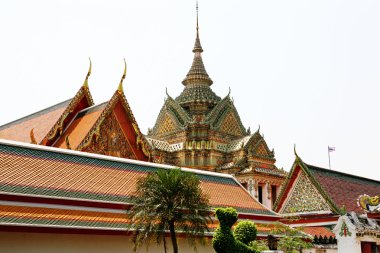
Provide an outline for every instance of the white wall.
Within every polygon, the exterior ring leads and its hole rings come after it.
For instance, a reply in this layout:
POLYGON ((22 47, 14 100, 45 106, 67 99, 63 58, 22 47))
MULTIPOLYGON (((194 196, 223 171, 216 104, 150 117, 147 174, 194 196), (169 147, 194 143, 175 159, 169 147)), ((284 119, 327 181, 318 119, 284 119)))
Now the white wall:
MULTIPOLYGON (((125 236, 90 235, 60 234, 34 233, 4 232, 0 232, 0 252, 13 253, 52 253, 109 253, 132 253, 132 249, 133 245, 129 237, 125 236)), ((179 240, 179 252, 184 253, 191 252, 195 252, 193 248, 187 244, 181 237, 179 240)), ((210 239, 207 246, 198 246, 198 252, 207 253, 214 253, 210 239)), ((153 244, 149 247, 149 252, 160 253, 164 253, 163 245, 157 246, 153 244)), ((170 237, 168 239, 168 253, 172 252, 170 237)), ((141 253, 148 252, 145 246, 141 246, 143 247, 137 252, 141 253)))

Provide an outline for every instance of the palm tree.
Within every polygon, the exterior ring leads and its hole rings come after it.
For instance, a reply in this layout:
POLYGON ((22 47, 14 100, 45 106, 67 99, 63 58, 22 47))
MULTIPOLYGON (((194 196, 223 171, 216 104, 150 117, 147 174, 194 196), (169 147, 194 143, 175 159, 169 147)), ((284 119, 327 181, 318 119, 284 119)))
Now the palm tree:
POLYGON ((167 248, 165 237, 165 232, 169 230, 174 253, 178 253, 177 234, 180 230, 194 247, 196 246, 196 240, 200 239, 201 243, 205 233, 208 229, 207 225, 210 220, 209 202, 207 197, 201 191, 199 178, 194 174, 176 169, 161 169, 153 173, 148 174, 146 177, 142 177, 138 180, 136 190, 132 198, 133 206, 129 213, 131 220, 131 224, 130 228, 133 232, 134 252, 144 241, 148 245, 152 240, 159 244, 163 241, 165 252, 167 248))

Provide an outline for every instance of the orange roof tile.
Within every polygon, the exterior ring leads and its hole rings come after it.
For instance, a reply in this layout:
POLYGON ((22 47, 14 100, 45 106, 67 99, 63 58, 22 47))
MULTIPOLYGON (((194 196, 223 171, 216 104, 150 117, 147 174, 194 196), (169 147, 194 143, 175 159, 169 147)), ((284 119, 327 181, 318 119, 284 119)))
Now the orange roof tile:
POLYGON ((33 128, 35 138, 37 142, 41 141, 51 129, 64 111, 71 100, 70 99, 63 102, 30 115, 9 123, 2 126, 0 126, 0 139, 4 139, 24 142, 31 143, 30 132, 33 128))
POLYGON ((335 236, 335 235, 332 231, 325 227, 317 226, 315 227, 304 227, 303 233, 304 232, 312 236, 322 236, 322 237, 326 236, 328 239, 330 236, 334 238, 335 236))
MULTIPOLYGON (((168 166, 130 161, 126 159, 118 159, 109 157, 93 155, 77 152, 60 150, 45 147, 43 151, 39 146, 31 148, 21 144, 15 146, 0 142, 0 191, 7 192, 37 195, 56 196, 68 198, 91 199, 106 201, 128 202, 129 197, 133 194, 138 178, 156 170, 161 167, 169 168, 168 166)), ((260 204, 243 189, 232 177, 215 173, 206 173, 193 170, 200 177, 202 190, 209 196, 211 205, 215 207, 222 206, 231 206, 236 208, 239 212, 272 215, 276 215, 260 204)))
POLYGON ((93 126, 105 107, 107 103, 103 103, 98 105, 84 110, 78 113, 78 114, 68 128, 64 133, 59 139, 57 143, 53 146, 63 148, 67 148, 66 143, 66 136, 68 136, 70 144, 72 149, 76 149, 88 133, 93 126))
MULTIPOLYGON (((27 225, 57 226, 70 228, 75 228, 80 227, 90 229, 120 229, 126 231, 130 220, 127 214, 127 211, 111 212, 106 209, 103 211, 77 210, 69 209, 69 207, 65 207, 65 209, 60 209, 48 207, 16 206, 6 205, 0 205, 0 224, 9 224, 29 226, 27 225)), ((268 234, 272 229, 265 224, 256 223, 258 234, 268 234)), ((214 231, 219 225, 218 219, 213 219, 208 225, 210 231, 214 231)))

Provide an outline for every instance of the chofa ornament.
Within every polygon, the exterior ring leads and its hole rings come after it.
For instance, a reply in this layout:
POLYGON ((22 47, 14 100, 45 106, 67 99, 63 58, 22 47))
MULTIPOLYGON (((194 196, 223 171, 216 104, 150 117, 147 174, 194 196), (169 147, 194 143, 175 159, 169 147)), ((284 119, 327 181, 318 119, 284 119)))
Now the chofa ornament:
POLYGON ((380 212, 380 201, 379 196, 377 196, 371 197, 365 194, 361 195, 360 195, 358 199, 358 205, 366 211, 369 212, 380 212))

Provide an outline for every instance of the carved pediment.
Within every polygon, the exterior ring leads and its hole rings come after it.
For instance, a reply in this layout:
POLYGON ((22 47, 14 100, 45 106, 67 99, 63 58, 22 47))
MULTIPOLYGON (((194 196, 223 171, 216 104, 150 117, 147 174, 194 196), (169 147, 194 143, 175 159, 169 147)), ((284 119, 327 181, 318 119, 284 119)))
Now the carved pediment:
POLYGON ((330 211, 332 211, 328 203, 317 189, 305 174, 302 170, 297 178, 295 183, 293 187, 290 192, 290 194, 286 201, 282 210, 281 211, 282 214, 298 213, 307 212, 330 211))
POLYGON ((157 119, 154 127, 151 133, 148 134, 151 136, 160 137, 171 132, 181 130, 191 121, 190 117, 178 103, 169 96, 165 102, 164 106, 162 108, 157 119))
POLYGON ((220 131, 231 135, 240 136, 244 135, 244 130, 240 127, 238 119, 236 117, 233 112, 228 112, 230 113, 227 113, 222 122, 220 126, 220 131))
POLYGON ((107 155, 132 159, 137 159, 136 155, 134 154, 133 149, 130 145, 125 136, 114 114, 110 112, 105 118, 101 124, 99 128, 99 132, 97 136, 93 138, 92 142, 88 146, 81 149, 86 152, 107 155))
POLYGON ((252 137, 250 141, 247 143, 246 148, 251 156, 263 157, 266 158, 270 159, 274 159, 274 152, 270 150, 269 149, 263 137, 257 132, 252 136, 252 137))
POLYGON ((230 98, 227 96, 215 106, 213 110, 206 117, 205 121, 209 123, 211 128, 232 135, 236 136, 241 137, 247 134, 245 129, 241 122, 239 115, 230 98))
POLYGON ((179 128, 176 125, 176 124, 169 113, 165 113, 165 114, 160 120, 160 122, 156 122, 159 124, 157 124, 158 126, 155 132, 155 135, 158 136, 162 136, 170 133, 173 132, 179 128))

